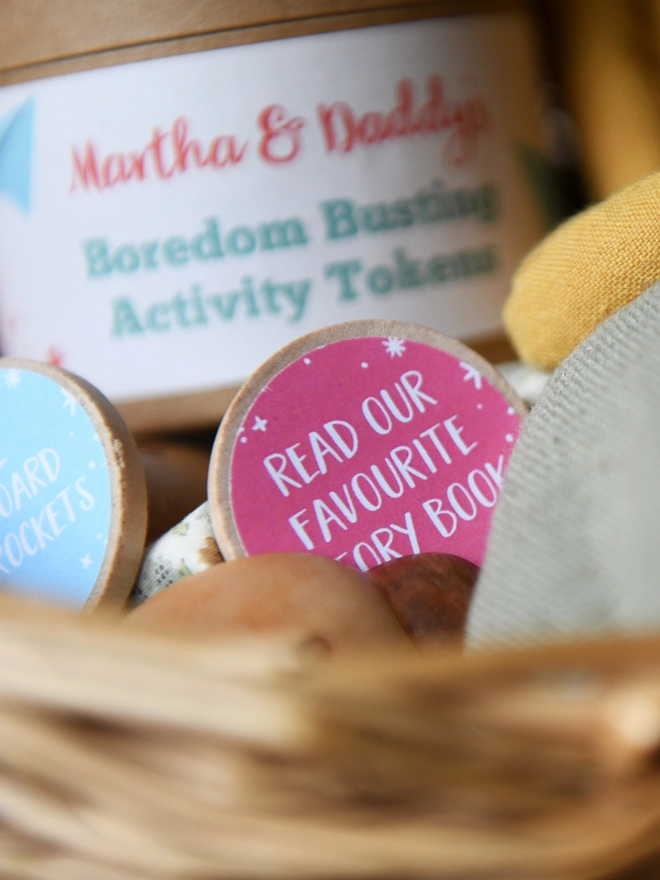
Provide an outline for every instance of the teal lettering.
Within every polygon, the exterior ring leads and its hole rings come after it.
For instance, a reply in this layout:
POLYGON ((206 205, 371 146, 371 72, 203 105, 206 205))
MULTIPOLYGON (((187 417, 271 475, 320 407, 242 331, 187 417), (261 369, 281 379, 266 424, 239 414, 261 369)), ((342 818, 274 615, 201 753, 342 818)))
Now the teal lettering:
POLYGON ((357 260, 352 260, 343 262, 330 264, 325 267, 324 274, 326 278, 337 278, 340 286, 339 300, 353 300, 358 297, 358 293, 353 286, 352 282, 353 276, 362 271, 362 263, 357 260))
POLYGON ((172 265, 181 265, 186 264, 189 260, 188 244, 183 238, 177 237, 166 240, 163 246, 163 255, 166 261, 172 265))
POLYGON ((326 239, 337 239, 351 237, 357 234, 358 228, 354 213, 354 207, 352 201, 345 199, 339 199, 322 203, 321 207, 324 215, 326 227, 326 239))
POLYGON ((92 239, 83 243, 83 248, 87 261, 87 272, 89 277, 97 277, 110 274, 112 271, 112 265, 109 258, 108 247, 108 243, 103 239, 92 239))
POLYGON ((299 321, 302 317, 304 313, 308 295, 311 287, 311 282, 308 280, 301 282, 283 285, 284 293, 288 298, 293 308, 292 313, 288 319, 291 323, 299 321))
POLYGON ((494 247, 488 246, 481 251, 476 252, 475 256, 477 263, 478 271, 481 273, 487 273, 495 270, 498 265, 498 260, 496 251, 494 247))
POLYGON ((157 268, 158 264, 155 257, 158 247, 158 241, 153 241, 151 242, 147 242, 141 245, 141 249, 144 268, 148 269, 157 268))
MULTIPOLYGON (((403 248, 396 249, 393 254, 393 266, 379 265, 367 271, 365 277, 367 289, 373 294, 379 296, 386 295, 392 292, 403 292, 423 288, 429 285, 442 284, 464 280, 493 272, 498 266, 497 251, 493 245, 487 245, 479 249, 458 251, 452 254, 436 254, 427 259, 410 258, 403 248)), ((326 275, 329 269, 334 269, 334 265, 326 269, 326 275)))
POLYGON ((260 242, 262 250, 271 250, 281 248, 285 248, 307 244, 308 240, 305 229, 301 221, 295 218, 284 221, 276 221, 266 224, 262 224, 259 228, 260 242))
POLYGON ((372 293, 380 295, 389 293, 392 289, 394 285, 394 277, 392 272, 385 266, 380 266, 371 270, 366 277, 366 282, 369 289, 372 293))
POLYGON ((136 249, 129 245, 125 245, 116 252, 113 258, 113 265, 115 269, 123 273, 130 273, 136 271, 140 265, 140 258, 136 249))
POLYGON ((205 222, 206 230, 193 238, 190 247, 191 252, 194 257, 203 261, 222 258, 223 254, 220 242, 220 236, 217 221, 213 218, 208 218, 205 222))
POLYGON ((220 225, 215 218, 211 217, 203 221, 203 230, 189 239, 180 235, 170 237, 163 241, 151 240, 136 244, 127 243, 114 247, 105 238, 94 238, 81 242, 88 277, 104 277, 113 273, 130 274, 142 270, 153 270, 165 266, 183 266, 194 260, 205 262, 224 258, 225 254, 241 257, 252 253, 256 250, 269 251, 305 246, 310 242, 304 222, 296 217, 263 223, 256 227, 240 226, 230 229, 223 241, 220 225))
MULTIPOLYGON (((305 315, 311 297, 312 279, 307 279, 278 283, 269 278, 257 285, 251 276, 244 276, 239 289, 223 293, 204 294, 200 284, 192 284, 188 293, 179 291, 168 300, 153 302, 140 309, 130 297, 117 298, 112 304, 112 336, 119 337, 148 333, 161 334, 180 329, 190 332, 209 323, 214 319, 229 322, 239 319, 243 320, 282 314, 283 319, 291 323, 299 322, 305 315)), ((29 459, 26 468, 31 487, 37 479, 33 474, 38 462, 29 459), (29 469, 28 465, 33 463, 35 468, 29 469)), ((0 483, 0 501, 3 487, 0 483)), ((42 462, 45 469, 48 462, 42 462)))
POLYGON ((394 254, 398 273, 398 286, 402 288, 418 287, 424 285, 424 278, 422 272, 420 260, 411 261, 406 255, 404 249, 397 249, 394 254))
POLYGON ((120 298, 113 301, 113 311, 114 317, 112 331, 112 335, 117 336, 122 336, 126 334, 144 333, 144 329, 141 324, 129 298, 120 298))
POLYGON ((201 296, 201 291, 198 285, 191 286, 191 296, 187 300, 181 292, 177 293, 172 300, 172 308, 178 326, 185 329, 195 326, 208 323, 201 296))
POLYGON ((140 256, 135 248, 128 244, 120 248, 116 253, 112 259, 112 264, 117 271, 126 273, 133 272, 140 267, 140 256))
POLYGON ((229 252, 238 255, 244 255, 252 252, 256 247, 256 238, 252 230, 247 227, 237 227, 229 232, 226 239, 226 247, 229 252))
POLYGON ((490 223, 496 219, 499 213, 499 198, 497 188, 492 184, 486 184, 478 191, 479 197, 477 201, 477 209, 478 215, 483 222, 490 223))
POLYGON ((399 200, 392 205, 389 214, 391 228, 411 227, 415 224, 414 212, 410 200, 399 200))
POLYGON ((191 287, 191 296, 189 301, 192 325, 203 325, 208 323, 208 319, 204 307, 201 294, 201 290, 198 284, 191 287))
POLYGON ((290 305, 291 309, 287 320, 291 323, 299 321, 304 315, 311 286, 311 280, 280 284, 275 284, 268 278, 261 286, 260 291, 265 300, 266 310, 272 314, 280 314, 283 310, 283 303, 290 305))
POLYGON ((360 213, 363 225, 366 231, 371 232, 375 232, 386 231, 392 228, 389 218, 388 206, 385 204, 378 204, 376 205, 367 207, 362 209, 360 213))
MULTIPOLYGON (((499 197, 497 188, 490 182, 473 188, 446 189, 442 181, 435 181, 429 186, 421 189, 408 198, 400 198, 392 202, 380 202, 369 205, 358 205, 350 199, 337 199, 321 203, 320 207, 325 221, 325 233, 328 240, 350 238, 360 233, 375 234, 421 225, 475 220, 482 223, 492 223, 499 215, 499 197)), ((361 124, 366 125, 363 136, 367 142, 372 135, 367 129, 378 121, 372 114, 366 114, 361 124)))
POLYGON ((282 310, 276 299, 279 287, 279 286, 272 283, 270 279, 266 279, 262 284, 261 291, 265 299, 266 307, 267 311, 273 314, 278 314, 282 310))
POLYGON ((439 255, 428 261, 428 271, 430 280, 435 282, 442 283, 446 282, 448 279, 448 266, 446 257, 439 255))

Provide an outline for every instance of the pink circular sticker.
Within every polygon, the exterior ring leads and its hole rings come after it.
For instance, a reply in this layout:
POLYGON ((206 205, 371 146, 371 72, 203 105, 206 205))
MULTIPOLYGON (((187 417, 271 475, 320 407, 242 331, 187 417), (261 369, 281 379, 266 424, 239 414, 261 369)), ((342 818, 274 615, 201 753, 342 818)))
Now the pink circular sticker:
POLYGON ((428 551, 452 553, 481 566, 491 521, 507 462, 520 429, 522 408, 511 391, 508 400, 473 363, 482 361, 466 349, 471 363, 429 344, 393 336, 361 336, 333 341, 305 353, 277 372, 255 397, 235 431, 229 463, 228 488, 233 528, 245 555, 269 552, 309 552, 328 556, 365 571, 393 558, 428 551))

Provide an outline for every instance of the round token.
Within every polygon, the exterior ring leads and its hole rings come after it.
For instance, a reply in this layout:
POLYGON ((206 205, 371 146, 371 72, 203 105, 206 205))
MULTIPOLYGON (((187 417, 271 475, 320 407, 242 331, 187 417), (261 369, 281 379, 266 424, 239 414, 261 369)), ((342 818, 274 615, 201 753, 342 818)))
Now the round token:
POLYGON ((306 335, 275 354, 242 386, 216 436, 209 474, 209 500, 213 525, 222 554, 226 559, 266 552, 310 552, 337 559, 365 571, 395 558, 421 552, 448 552, 480 565, 508 459, 526 412, 526 407, 492 366, 461 343, 427 328, 399 322, 374 320, 344 323, 306 335))
POLYGON ((59 368, 24 359, 0 358, 0 581, 2 587, 22 595, 78 608, 122 604, 129 593, 140 562, 146 526, 146 493, 144 476, 136 447, 123 420, 105 397, 87 382, 59 368))
POLYGON ((471 600, 480 569, 472 563, 451 554, 435 553, 421 553, 415 555, 392 560, 370 570, 369 575, 383 595, 388 601, 400 623, 413 639, 420 642, 434 642, 442 640, 462 641, 471 600))

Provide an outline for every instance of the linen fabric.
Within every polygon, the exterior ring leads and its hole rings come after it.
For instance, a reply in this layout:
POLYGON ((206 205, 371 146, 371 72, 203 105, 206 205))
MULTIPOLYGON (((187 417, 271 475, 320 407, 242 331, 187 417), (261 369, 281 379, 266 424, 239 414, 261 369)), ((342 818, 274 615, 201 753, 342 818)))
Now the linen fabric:
POLYGON ((651 175, 570 219, 555 230, 526 257, 514 276, 511 293, 504 306, 504 323, 514 346, 523 360, 543 370, 552 370, 604 320, 637 297, 660 278, 660 172, 651 175))
POLYGON ((484 565, 477 585, 467 624, 467 646, 474 647, 499 644, 512 645, 561 638, 628 632, 660 628, 660 284, 656 284, 597 328, 553 374, 527 420, 512 455, 495 512, 484 565))

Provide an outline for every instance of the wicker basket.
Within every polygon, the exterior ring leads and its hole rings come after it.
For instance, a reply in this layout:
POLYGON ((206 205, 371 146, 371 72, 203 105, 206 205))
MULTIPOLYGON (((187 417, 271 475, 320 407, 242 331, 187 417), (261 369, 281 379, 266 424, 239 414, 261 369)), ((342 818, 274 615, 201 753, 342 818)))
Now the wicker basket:
POLYGON ((588 643, 466 656, 457 651, 368 654, 330 661, 298 656, 288 641, 186 642, 143 633, 115 621, 67 616, 3 598, 0 602, 0 877, 48 880, 211 880, 215 878, 412 878, 534 880, 660 876, 660 860, 652 867, 660 846, 660 777, 654 760, 660 743, 660 638, 588 643))

